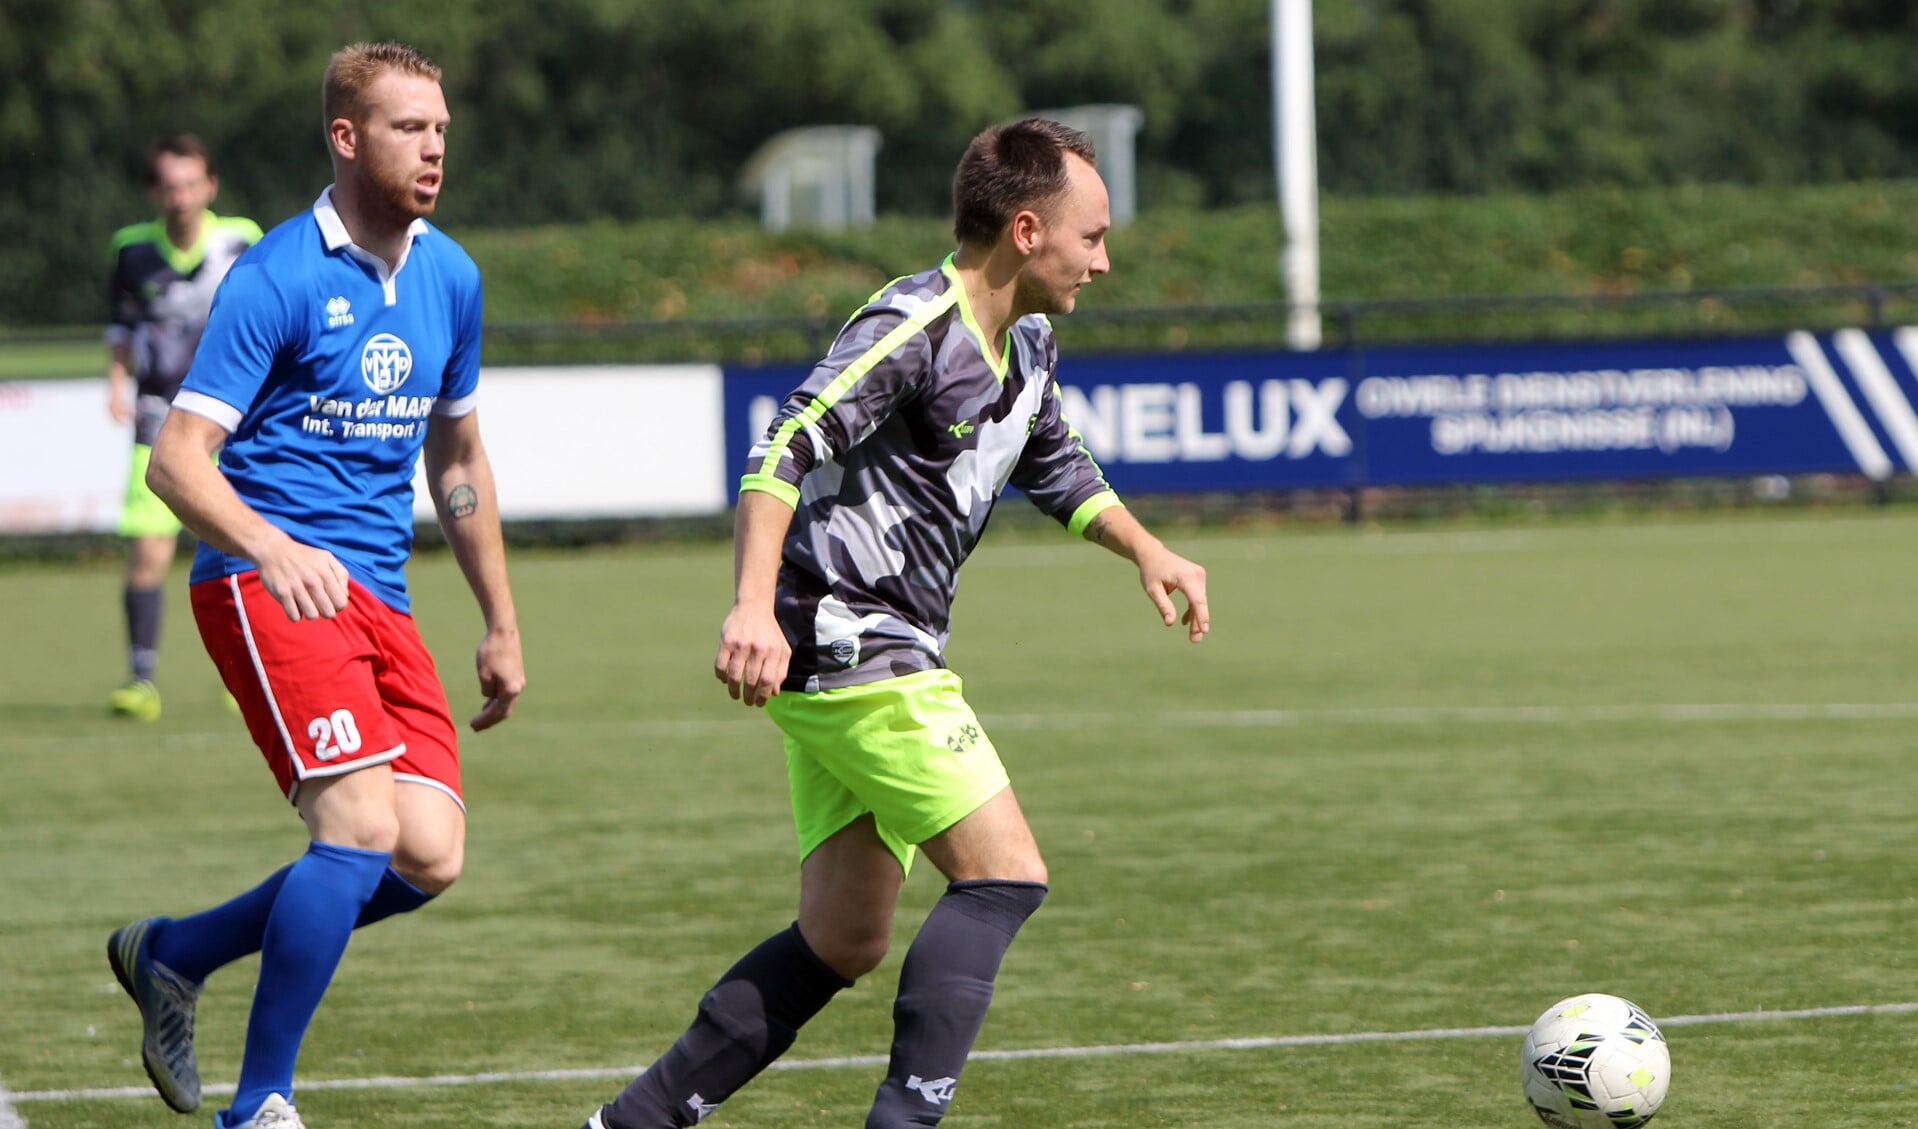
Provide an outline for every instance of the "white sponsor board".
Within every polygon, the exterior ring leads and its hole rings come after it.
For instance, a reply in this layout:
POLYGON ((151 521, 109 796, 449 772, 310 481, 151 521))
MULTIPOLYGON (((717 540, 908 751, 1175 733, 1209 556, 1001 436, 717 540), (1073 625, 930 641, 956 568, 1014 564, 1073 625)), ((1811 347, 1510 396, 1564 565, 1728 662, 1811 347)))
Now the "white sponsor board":
MULTIPOLYGON (((722 513, 729 507, 724 461, 722 377, 717 365, 609 366, 486 368, 480 380, 478 407, 480 428, 495 474, 502 515, 505 520, 678 516, 722 513)), ((415 516, 429 521, 433 510, 421 476, 415 476, 415 516)))
POLYGON ((100 379, 0 383, 0 532, 68 533, 112 530, 117 526, 131 455, 132 424, 115 423, 109 416, 106 380, 100 379))
MULTIPOLYGON (((481 432, 494 469, 502 516, 505 520, 673 516, 723 513, 730 504, 724 460, 722 377, 717 365, 487 368, 483 372, 477 401, 481 432)), ((111 422, 104 380, 0 382, 0 534, 110 532, 117 524, 130 459, 131 427, 111 422)), ((416 516, 430 521, 433 507, 416 472, 416 516)))

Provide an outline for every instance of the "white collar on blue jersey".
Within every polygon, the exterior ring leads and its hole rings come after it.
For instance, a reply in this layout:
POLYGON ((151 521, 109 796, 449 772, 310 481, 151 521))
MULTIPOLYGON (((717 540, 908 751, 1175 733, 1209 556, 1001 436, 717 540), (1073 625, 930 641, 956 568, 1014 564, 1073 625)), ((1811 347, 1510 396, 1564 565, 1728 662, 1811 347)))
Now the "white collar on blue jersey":
POLYGON ((320 195, 313 205, 312 210, 328 252, 344 250, 374 269, 384 288, 387 305, 395 304, 396 296, 393 279, 404 266, 414 242, 430 229, 423 218, 416 218, 406 230, 410 238, 402 251, 399 263, 389 269, 385 260, 354 243, 332 201, 333 186, 329 185, 320 195))

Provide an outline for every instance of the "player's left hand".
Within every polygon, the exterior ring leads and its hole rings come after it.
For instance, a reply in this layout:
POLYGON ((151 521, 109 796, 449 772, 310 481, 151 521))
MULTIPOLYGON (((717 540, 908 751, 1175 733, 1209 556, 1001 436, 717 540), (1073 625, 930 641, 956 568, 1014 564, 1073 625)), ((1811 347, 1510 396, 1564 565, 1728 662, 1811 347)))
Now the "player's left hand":
POLYGON ((1159 546, 1156 551, 1142 555, 1139 561, 1140 577, 1143 588, 1159 612, 1166 627, 1182 622, 1187 626, 1189 641, 1199 643, 1209 631, 1209 614, 1206 591, 1206 573, 1203 567, 1159 546), (1174 592, 1183 592, 1188 606, 1182 616, 1171 597, 1174 592))
POLYGON ((526 684, 520 640, 517 629, 489 630, 476 651, 476 665, 481 692, 485 699, 482 709, 468 722, 474 731, 485 731, 510 717, 526 684))

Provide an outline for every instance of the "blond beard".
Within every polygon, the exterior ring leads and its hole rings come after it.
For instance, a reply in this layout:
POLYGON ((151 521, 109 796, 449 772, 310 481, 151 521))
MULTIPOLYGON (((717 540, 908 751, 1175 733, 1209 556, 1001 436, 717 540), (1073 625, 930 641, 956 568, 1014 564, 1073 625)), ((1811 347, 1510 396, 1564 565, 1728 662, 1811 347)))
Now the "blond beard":
POLYGON ((432 215, 437 206, 438 194, 423 202, 414 195, 410 179, 403 183, 392 183, 379 177, 373 171, 362 166, 358 173, 363 190, 360 198, 369 206, 381 213, 381 218, 398 227, 409 226, 414 220, 426 218, 432 215))

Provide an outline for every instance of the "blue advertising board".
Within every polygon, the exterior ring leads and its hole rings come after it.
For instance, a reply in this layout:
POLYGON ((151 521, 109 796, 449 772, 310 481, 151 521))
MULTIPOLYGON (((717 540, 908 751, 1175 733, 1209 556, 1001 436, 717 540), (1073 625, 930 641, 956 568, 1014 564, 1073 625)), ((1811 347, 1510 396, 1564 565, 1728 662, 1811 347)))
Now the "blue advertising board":
MULTIPOLYGON (((1382 346, 1323 351, 1064 357, 1059 370, 1065 413, 1121 492, 1176 492, 1838 472, 1879 478, 1918 468, 1918 328, 1723 339, 1493 345, 1382 346)), ((806 366, 726 371, 725 400, 728 460, 737 469, 783 397, 806 376, 806 366)))

